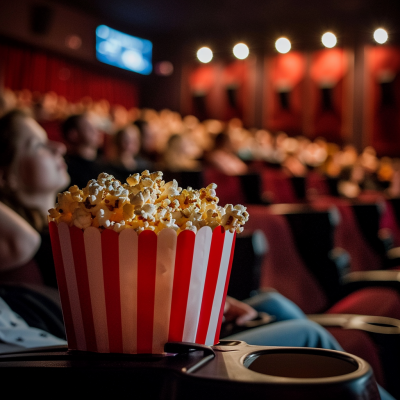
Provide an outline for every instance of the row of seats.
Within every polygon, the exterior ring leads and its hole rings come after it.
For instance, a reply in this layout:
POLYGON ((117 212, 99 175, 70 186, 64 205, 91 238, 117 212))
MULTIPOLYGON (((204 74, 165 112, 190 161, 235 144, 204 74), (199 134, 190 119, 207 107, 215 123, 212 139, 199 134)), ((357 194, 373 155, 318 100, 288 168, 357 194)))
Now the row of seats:
POLYGON ((228 294, 240 299, 251 296, 252 292, 273 288, 294 302, 311 318, 324 325, 336 338, 345 350, 366 359, 373 366, 378 382, 386 384, 393 394, 400 396, 397 380, 400 369, 400 306, 399 283, 396 277, 386 277, 378 282, 359 274, 395 273, 393 260, 388 257, 388 249, 400 244, 398 206, 395 199, 386 199, 379 193, 367 193, 355 200, 340 198, 330 189, 330 182, 313 171, 305 178, 288 178, 279 168, 262 168, 260 172, 239 176, 227 176, 211 168, 200 172, 165 173, 165 179, 175 179, 183 186, 201 187, 212 182, 218 184, 217 193, 222 205, 228 203, 247 205, 250 216, 243 234, 238 235, 228 294), (364 324, 363 329, 357 328, 350 321, 359 315, 381 317, 385 319, 364 324), (279 204, 273 204, 264 196, 269 193, 268 199, 280 200, 279 204), (369 327, 379 325, 378 333, 369 327), (314 196, 305 196, 311 190, 314 196))
POLYGON ((311 318, 325 326, 339 342, 345 350, 367 360, 373 367, 377 380, 398 396, 397 377, 400 372, 400 295, 391 288, 368 287, 349 293, 342 287, 340 271, 337 267, 338 261, 329 257, 331 239, 321 233, 328 224, 330 216, 329 212, 315 212, 302 206, 280 206, 249 207, 250 216, 248 231, 254 230, 255 234, 238 235, 230 284, 228 293, 239 298, 245 298, 255 290, 274 288, 300 306, 311 318), (366 322, 362 329, 349 323, 353 317, 361 315, 390 317, 366 322), (267 239, 267 246, 260 246, 260 230, 267 239), (370 323, 379 325, 381 330, 370 329, 370 323), (262 248, 267 249, 262 258, 262 248), (313 226, 318 227, 312 234, 313 226))

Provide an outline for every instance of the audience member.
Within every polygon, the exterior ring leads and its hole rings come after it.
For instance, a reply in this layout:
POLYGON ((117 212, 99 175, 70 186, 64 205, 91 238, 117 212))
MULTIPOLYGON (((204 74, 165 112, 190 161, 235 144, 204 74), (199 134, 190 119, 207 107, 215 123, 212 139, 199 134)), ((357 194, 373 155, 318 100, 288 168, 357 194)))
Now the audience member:
POLYGON ((188 135, 176 134, 169 138, 165 152, 164 152, 162 161, 160 164, 161 169, 163 169, 174 172, 201 170, 201 163, 195 158, 198 153, 197 147, 193 142, 188 135))
POLYGON ((80 187, 85 187, 88 181, 94 177, 97 177, 99 173, 104 172, 104 165, 98 160, 98 151, 102 144, 103 137, 99 130, 94 127, 87 114, 79 114, 68 117, 63 123, 61 127, 62 133, 67 146, 67 152, 65 159, 68 167, 68 171, 72 182, 80 187))
POLYGON ((221 133, 216 136, 213 150, 210 151, 206 156, 206 161, 210 166, 227 175, 241 175, 246 173, 248 169, 247 165, 234 153, 230 139, 228 135, 224 133, 221 133))
POLYGON ((135 172, 141 172, 147 169, 149 170, 154 169, 152 163, 144 158, 140 154, 140 149, 141 145, 140 132, 136 125, 129 125, 115 133, 114 142, 116 149, 116 157, 109 163, 111 173, 123 183, 129 175, 135 172))
MULTIPOLYGON (((56 287, 56 282, 49 236, 47 230, 47 219, 48 209, 54 206, 56 195, 61 189, 67 186, 70 180, 63 157, 65 150, 65 146, 59 142, 48 141, 45 131, 38 125, 36 121, 23 111, 12 111, 0 118, 0 200, 4 206, 13 210, 33 227, 41 236, 41 245, 33 257, 39 267, 45 284, 56 287)), ((0 280, 11 279, 17 276, 10 271, 6 278, 5 272, 0 280)), ((12 212, 3 214, 4 218, 12 218, 12 212)), ((28 247, 24 250, 29 253, 30 244, 33 240, 27 240, 28 247)), ((20 252, 22 245, 14 248, 16 253, 20 252)), ((25 256, 16 263, 20 264, 24 260, 28 261, 25 256)), ((26 230, 21 229, 21 241, 26 230)), ((30 268, 36 268, 33 264, 30 268)))
POLYGON ((140 118, 134 122, 134 125, 138 127, 140 132, 141 140, 141 148, 140 155, 144 158, 149 160, 153 163, 158 163, 160 156, 158 152, 156 132, 151 127, 147 120, 140 118))

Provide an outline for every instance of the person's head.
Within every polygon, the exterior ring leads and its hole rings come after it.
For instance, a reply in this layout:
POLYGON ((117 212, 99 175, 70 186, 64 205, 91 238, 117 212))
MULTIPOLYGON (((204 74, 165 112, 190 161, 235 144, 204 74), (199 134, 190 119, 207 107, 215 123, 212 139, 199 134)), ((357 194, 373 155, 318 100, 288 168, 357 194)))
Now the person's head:
POLYGON ((114 140, 117 150, 118 154, 127 153, 131 154, 132 156, 136 156, 140 150, 140 132, 137 126, 133 125, 129 125, 124 128, 118 131, 115 135, 114 140))
POLYGON ((193 149, 194 145, 188 136, 180 134, 173 134, 168 140, 167 145, 166 152, 175 156, 186 158, 193 158, 193 149))
POLYGON ((67 186, 70 180, 63 157, 65 150, 65 145, 58 142, 49 141, 43 128, 31 117, 22 111, 14 110, 0 118, 0 200, 16 209, 14 202, 18 203, 25 208, 33 208, 46 210, 49 201, 53 201, 57 192, 67 186))
POLYGON ((152 154, 157 152, 157 135, 154 129, 148 121, 141 119, 135 121, 133 125, 139 129, 141 138, 141 151, 145 156, 149 156, 152 154))
POLYGON ((90 121, 86 114, 77 114, 69 117, 62 123, 61 128, 62 134, 64 139, 69 146, 74 151, 82 147, 91 149, 96 150, 102 145, 102 136, 101 134, 90 121))
POLYGON ((232 151, 232 146, 230 138, 226 133, 220 133, 215 137, 214 144, 214 150, 219 150, 232 151))

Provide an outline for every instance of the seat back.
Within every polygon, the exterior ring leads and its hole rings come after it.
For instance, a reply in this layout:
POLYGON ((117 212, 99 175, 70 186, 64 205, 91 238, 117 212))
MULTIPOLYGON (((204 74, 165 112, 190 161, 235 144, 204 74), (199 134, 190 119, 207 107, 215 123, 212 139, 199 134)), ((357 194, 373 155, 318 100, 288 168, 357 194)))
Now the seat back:
POLYGON ((332 222, 330 209, 324 211, 316 210, 307 205, 274 205, 270 207, 274 214, 282 215, 288 221, 294 240, 297 250, 307 268, 319 283, 327 297, 331 305, 341 297, 341 290, 340 275, 337 267, 331 256, 332 251, 334 248, 334 227, 332 222))
POLYGON ((257 230, 250 234, 243 234, 237 235, 235 245, 235 252, 233 260, 228 290, 227 294, 230 296, 240 300, 243 300, 250 297, 254 291, 258 290, 260 279, 261 266, 264 258, 267 252, 267 246, 265 236, 262 231, 257 230))
POLYGON ((245 227, 246 233, 259 229, 264 233, 268 243, 268 253, 262 263, 260 277, 260 289, 272 287, 299 306, 306 313, 311 313, 320 312, 328 307, 328 300, 320 284, 306 266, 297 249, 288 222, 284 216, 271 214, 270 207, 260 206, 249 206, 248 210, 250 217, 245 227))
POLYGON ((262 198, 262 180, 260 174, 256 173, 250 173, 239 176, 242 192, 244 196, 246 204, 263 204, 266 202, 262 198))
POLYGON ((232 176, 226 175, 212 168, 205 169, 203 174, 204 180, 204 185, 209 185, 207 184, 213 183, 217 184, 217 195, 219 198, 219 204, 223 206, 226 204, 245 204, 245 197, 242 188, 239 176, 232 176))
POLYGON ((195 189, 199 189, 204 187, 204 180, 202 171, 169 171, 167 170, 163 172, 163 178, 166 182, 170 181, 174 179, 177 181, 179 186, 185 189, 189 186, 195 189))
POLYGON ((290 179, 281 168, 264 167, 261 172, 262 180, 262 190, 265 197, 267 197, 270 202, 275 203, 295 203, 297 200, 296 194, 290 179))
POLYGON ((313 201, 312 206, 317 209, 324 210, 332 206, 336 207, 340 214, 340 218, 334 233, 334 243, 335 247, 342 248, 348 252, 350 256, 350 272, 374 270, 382 268, 382 259, 367 242, 365 237, 362 233, 355 214, 354 209, 351 205, 350 200, 325 196, 327 197, 321 197, 313 201))

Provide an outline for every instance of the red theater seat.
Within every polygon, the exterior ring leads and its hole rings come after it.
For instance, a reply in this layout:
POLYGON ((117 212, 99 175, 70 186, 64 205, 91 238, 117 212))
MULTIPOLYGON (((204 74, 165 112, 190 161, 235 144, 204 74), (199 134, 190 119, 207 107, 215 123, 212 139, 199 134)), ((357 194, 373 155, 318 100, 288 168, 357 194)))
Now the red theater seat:
POLYGON ((245 198, 242 189, 240 179, 238 176, 229 176, 222 173, 212 168, 208 168, 204 170, 203 178, 205 186, 211 183, 217 184, 217 195, 219 198, 219 204, 223 206, 223 205, 228 204, 245 204, 245 198))
POLYGON ((316 199, 312 202, 312 206, 318 210, 330 209, 328 208, 334 206, 339 210, 340 217, 334 233, 334 243, 335 247, 342 248, 348 252, 350 256, 350 271, 364 271, 375 270, 383 268, 382 259, 368 244, 363 236, 353 211, 349 200, 338 198, 325 196, 316 199))

